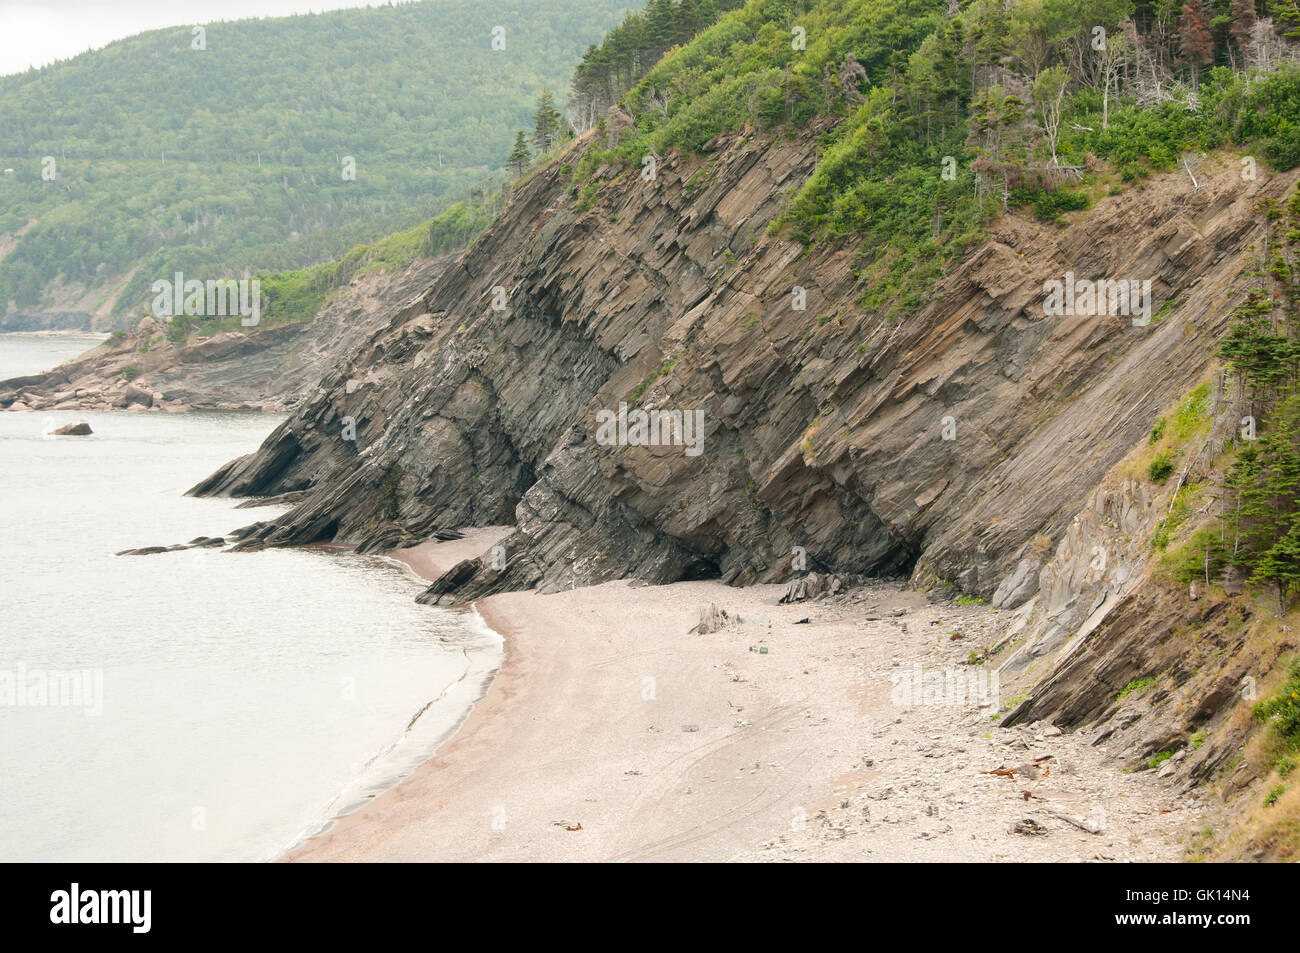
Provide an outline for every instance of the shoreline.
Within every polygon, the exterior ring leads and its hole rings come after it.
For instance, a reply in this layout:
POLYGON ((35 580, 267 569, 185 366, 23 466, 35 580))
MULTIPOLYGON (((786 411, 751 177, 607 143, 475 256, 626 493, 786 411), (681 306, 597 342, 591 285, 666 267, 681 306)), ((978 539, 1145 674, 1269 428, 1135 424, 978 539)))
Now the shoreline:
MULTIPOLYGON (((478 674, 475 695, 456 720, 425 746, 418 763, 405 770, 396 768, 376 787, 367 787, 365 769, 394 753, 405 742, 414 726, 431 708, 464 683, 474 673, 472 664, 460 678, 426 703, 411 719, 395 740, 378 752, 363 766, 362 773, 334 796, 321 811, 321 819, 300 830, 289 842, 262 860, 274 862, 285 859, 309 842, 330 832, 341 821, 405 781, 460 731, 489 690, 502 666, 498 665, 478 674)), ((433 540, 416 546, 375 555, 385 563, 404 568, 409 575, 426 584, 464 558, 475 557, 512 531, 511 526, 466 529, 463 539, 446 541, 433 540)), ((500 640, 504 659, 504 638, 472 604, 463 614, 470 618, 469 629, 500 640)), ((351 547, 324 543, 320 548, 347 552, 351 547)))
POLYGON ((959 667, 965 652, 945 635, 956 624, 973 638, 1007 623, 987 607, 936 605, 894 583, 875 583, 833 600, 778 606, 781 585, 732 589, 710 580, 640 588, 621 581, 543 596, 532 591, 497 594, 474 603, 484 622, 503 638, 502 664, 457 730, 406 778, 284 854, 285 861, 685 861, 896 860, 1171 861, 1182 858, 1181 838, 1195 823, 1200 806, 1150 775, 1125 774, 1084 736, 1041 725, 1002 730, 978 707, 901 705, 891 698, 891 684, 917 664, 959 667), (1050 777, 1023 783, 980 773, 1047 754, 1056 758, 1050 777), (710 603, 728 611, 731 623, 704 636, 687 632, 710 603), (1106 821, 1098 834, 1061 822, 1059 814, 1088 819, 1100 808, 1106 821), (1024 837, 1013 826, 1028 816, 1050 829, 1051 837, 1024 837))
POLYGON ((0 335, 6 336, 11 335, 17 335, 35 337, 77 337, 94 338, 106 341, 111 336, 111 332, 103 332, 88 330, 66 329, 40 329, 38 330, 8 330, 0 331, 0 335))

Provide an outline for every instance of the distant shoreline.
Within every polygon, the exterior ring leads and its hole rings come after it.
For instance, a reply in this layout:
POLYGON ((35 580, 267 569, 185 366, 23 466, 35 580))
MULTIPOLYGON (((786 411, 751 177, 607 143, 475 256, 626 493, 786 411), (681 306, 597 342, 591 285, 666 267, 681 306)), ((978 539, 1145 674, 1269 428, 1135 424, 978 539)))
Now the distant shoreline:
POLYGON ((111 332, 98 332, 90 330, 64 329, 44 329, 40 330, 0 330, 0 337, 11 337, 15 336, 28 337, 83 338, 102 340, 106 340, 111 336, 111 332))

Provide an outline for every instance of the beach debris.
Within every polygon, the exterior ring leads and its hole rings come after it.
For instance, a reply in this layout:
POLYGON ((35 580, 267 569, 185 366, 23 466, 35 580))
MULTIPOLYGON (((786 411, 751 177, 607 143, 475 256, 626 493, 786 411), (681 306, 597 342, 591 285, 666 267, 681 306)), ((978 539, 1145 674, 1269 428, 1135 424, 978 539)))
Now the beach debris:
POLYGON ((580 821, 576 826, 567 826, 566 824, 565 830, 570 832, 579 831, 583 829, 580 821))
POLYGON ((760 654, 768 654, 769 651, 767 646, 750 646, 748 651, 760 654))
POLYGON ((793 624, 797 625, 804 624, 809 624, 811 620, 809 617, 805 617, 795 621, 793 624))
POLYGON ((1048 829, 1043 825, 1031 818, 1025 818, 1016 822, 1012 829, 1013 833, 1028 835, 1045 835, 1049 833, 1048 829))
POLYGON ((1091 834, 1100 834, 1104 829, 1104 824, 1101 818, 1095 817, 1084 820, 1050 810, 1040 810, 1040 812, 1070 824, 1091 834))
POLYGON ((1054 759, 1053 755, 1045 755, 1030 762, 1011 767, 1001 766, 992 770, 981 770, 980 774, 1003 776, 1014 782, 1018 773, 1026 780, 1037 780, 1050 774, 1050 766, 1044 763, 1054 759))
POLYGON ((698 724, 688 724, 682 726, 682 731, 690 733, 698 732, 699 728, 698 724))
POLYGON ((707 606, 700 606, 699 611, 699 620, 695 626, 688 630, 688 634, 712 634, 733 623, 739 623, 743 620, 738 616, 731 617, 725 609, 719 609, 716 604, 711 603, 707 606))

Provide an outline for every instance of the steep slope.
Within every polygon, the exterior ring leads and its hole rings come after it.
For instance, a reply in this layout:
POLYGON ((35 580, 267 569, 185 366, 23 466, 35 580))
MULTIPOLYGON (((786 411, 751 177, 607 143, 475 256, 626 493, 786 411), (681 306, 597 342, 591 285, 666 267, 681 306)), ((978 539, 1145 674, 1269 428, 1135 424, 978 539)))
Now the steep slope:
POLYGON ((806 550, 810 567, 849 573, 909 572, 991 597, 1038 537, 1059 538, 1104 475, 1206 369, 1237 277, 1252 264, 1256 199, 1286 194, 1295 174, 1242 182, 1230 164, 1204 175, 1198 191, 1178 173, 1102 201, 1061 232, 1010 217, 938 285, 922 313, 898 325, 868 316, 854 305, 853 259, 846 244, 803 247, 765 234, 768 223, 813 167, 817 129, 793 139, 723 136, 700 159, 664 158, 653 183, 611 166, 597 172, 598 200, 584 211, 557 165, 529 179, 493 228, 417 301, 399 310, 258 453, 225 467, 193 492, 265 495, 311 488, 306 500, 278 521, 251 529, 243 546, 289 545, 337 538, 370 551, 460 525, 516 522, 502 570, 484 562, 458 567, 432 587, 429 598, 469 598, 512 587, 553 589, 631 575, 652 584, 710 574, 739 584, 788 578, 795 546, 806 550), (1043 285, 1067 273, 1152 279, 1156 320, 1140 328, 1124 317, 1045 317, 1043 285), (705 411, 704 453, 692 457, 680 446, 603 446, 595 440, 597 413, 620 405, 705 411), (342 440, 344 416, 358 421, 358 440, 342 440), (792 308, 795 287, 807 288, 807 310, 792 308), (490 305, 496 287, 507 289, 504 311, 490 305))

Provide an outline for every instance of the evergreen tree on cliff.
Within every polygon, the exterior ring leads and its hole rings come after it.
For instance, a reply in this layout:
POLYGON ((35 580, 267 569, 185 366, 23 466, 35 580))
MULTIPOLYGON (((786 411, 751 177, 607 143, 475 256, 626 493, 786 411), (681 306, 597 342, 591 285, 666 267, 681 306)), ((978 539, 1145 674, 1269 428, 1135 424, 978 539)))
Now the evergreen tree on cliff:
POLYGON ((544 154, 558 141, 561 129, 562 117, 554 106, 554 96, 549 88, 543 87, 534 116, 534 127, 533 140, 538 154, 544 154))
POLYGON ((1231 8, 1232 22, 1229 28, 1229 33, 1238 49, 1244 56, 1257 20, 1255 0, 1233 0, 1231 8))
POLYGON ((517 175, 522 175, 527 168, 532 158, 529 148, 526 134, 523 130, 519 130, 514 141, 513 149, 507 160, 507 165, 514 169, 517 175))
POLYGON ((1199 0, 1187 0, 1183 7, 1178 31, 1179 45, 1185 59, 1191 64, 1192 70, 1193 86, 1198 85, 1200 68, 1211 63, 1213 59, 1214 42, 1208 28, 1204 11, 1199 0))

